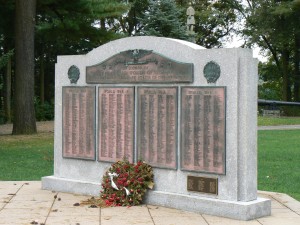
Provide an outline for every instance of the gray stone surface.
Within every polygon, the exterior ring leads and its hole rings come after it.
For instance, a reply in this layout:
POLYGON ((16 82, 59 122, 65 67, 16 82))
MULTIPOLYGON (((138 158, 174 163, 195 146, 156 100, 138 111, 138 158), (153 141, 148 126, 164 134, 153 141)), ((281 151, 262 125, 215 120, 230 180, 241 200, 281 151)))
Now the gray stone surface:
POLYGON ((146 198, 146 203, 148 204, 157 205, 195 212, 212 215, 216 215, 240 220, 250 220, 262 217, 271 215, 271 200, 263 198, 258 198, 255 200, 246 202, 238 201, 229 201, 216 199, 212 199, 207 197, 198 197, 191 195, 186 195, 175 193, 164 192, 156 191, 149 191, 146 198))
POLYGON ((53 190, 61 192, 75 193, 80 194, 95 196, 99 196, 100 192, 100 183, 86 182, 85 182, 81 180, 76 180, 59 178, 54 176, 49 176, 47 177, 43 177, 42 180, 42 189, 49 190, 53 190))
MULTIPOLYGON (((270 208, 268 200, 257 200, 257 129, 256 125, 257 117, 257 60, 252 58, 252 50, 239 48, 227 49, 206 49, 192 43, 179 40, 155 37, 130 37, 111 42, 97 48, 85 55, 63 56, 58 56, 55 71, 56 75, 55 82, 55 112, 54 175, 43 179, 43 188, 85 194, 98 193, 97 189, 104 173, 109 167, 111 163, 73 159, 62 158, 62 86, 77 86, 71 83, 68 77, 68 70, 73 64, 80 69, 80 79, 76 82, 78 86, 93 86, 100 87, 106 85, 87 85, 85 81, 86 66, 95 65, 120 52, 135 49, 153 50, 157 53, 181 62, 194 63, 194 82, 190 84, 172 84, 168 86, 178 86, 180 91, 180 86, 209 86, 203 74, 203 68, 210 60, 215 62, 221 67, 221 75, 215 86, 226 86, 226 175, 219 175, 180 171, 180 147, 177 151, 178 170, 171 170, 155 168, 155 190, 149 194, 149 199, 154 202, 159 193, 168 193, 175 201, 168 203, 170 207, 179 207, 180 203, 184 205, 189 203, 187 196, 191 196, 195 205, 203 206, 204 202, 211 206, 211 210, 206 210, 208 214, 223 215, 222 207, 225 211, 232 206, 237 210, 245 210, 245 213, 238 211, 231 216, 236 219, 236 214, 244 215, 240 219, 249 219, 269 214, 270 208), (219 179, 219 192, 217 196, 205 194, 187 192, 187 175, 194 176, 207 176, 219 179), (253 203, 244 207, 238 207, 248 202, 253 203), (217 211, 213 211, 214 207, 221 208, 217 211), (232 202, 231 206, 223 203, 232 202), (251 210, 247 215, 246 210, 251 210)), ((116 84, 115 86, 135 86, 137 84, 116 84)), ((178 146, 180 146, 179 132, 180 128, 178 124, 178 146)), ((157 199, 157 204, 166 204, 157 199)), ((178 110, 178 118, 180 118, 180 110, 178 110)), ((96 137, 99 135, 96 129, 96 137)), ((226 216, 231 217, 230 213, 226 216)))

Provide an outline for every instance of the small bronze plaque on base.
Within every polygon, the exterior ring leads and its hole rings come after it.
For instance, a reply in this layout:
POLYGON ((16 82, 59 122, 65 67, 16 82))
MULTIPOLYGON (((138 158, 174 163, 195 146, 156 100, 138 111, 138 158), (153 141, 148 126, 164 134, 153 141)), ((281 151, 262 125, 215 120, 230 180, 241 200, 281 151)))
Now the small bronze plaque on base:
POLYGON ((188 191, 192 191, 210 194, 218 195, 218 178, 199 177, 192 176, 188 176, 187 179, 187 189, 188 191))

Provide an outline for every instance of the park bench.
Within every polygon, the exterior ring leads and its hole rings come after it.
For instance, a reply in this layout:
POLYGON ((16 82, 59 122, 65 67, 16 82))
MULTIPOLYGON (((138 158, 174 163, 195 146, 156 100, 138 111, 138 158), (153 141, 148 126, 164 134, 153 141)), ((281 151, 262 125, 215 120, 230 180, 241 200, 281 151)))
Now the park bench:
POLYGON ((263 116, 266 117, 280 117, 280 110, 265 110, 264 108, 263 112, 263 116))

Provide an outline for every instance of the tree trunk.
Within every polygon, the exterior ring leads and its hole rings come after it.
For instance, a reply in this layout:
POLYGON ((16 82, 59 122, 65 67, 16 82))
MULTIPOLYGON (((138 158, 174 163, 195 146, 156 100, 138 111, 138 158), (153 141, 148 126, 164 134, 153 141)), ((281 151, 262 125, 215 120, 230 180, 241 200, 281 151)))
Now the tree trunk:
POLYGON ((15 79, 14 111, 13 134, 31 134, 37 132, 36 125, 35 113, 34 108, 34 30, 35 22, 36 4, 36 0, 16 0, 15 29, 16 68, 15 79))
POLYGON ((294 97, 295 101, 299 102, 300 100, 300 35, 296 35, 295 40, 295 48, 294 65, 294 97))
POLYGON ((283 50, 281 59, 282 63, 282 76, 283 80, 282 89, 282 100, 285 101, 291 101, 291 86, 289 70, 289 59, 290 55, 288 50, 283 50))
POLYGON ((44 104, 45 100, 45 90, 44 86, 45 82, 45 69, 44 62, 44 58, 42 55, 40 65, 40 103, 43 104, 44 104))
POLYGON ((106 30, 105 25, 105 19, 103 18, 104 19, 100 19, 100 27, 102 30, 106 30))
POLYGON ((5 111, 6 121, 7 123, 11 123, 11 81, 12 63, 11 56, 8 60, 6 70, 5 88, 5 99, 4 97, 5 105, 5 111))
MULTIPOLYGON (((44 93, 45 101, 50 102, 53 97, 52 93, 53 93, 52 87, 54 87, 54 81, 53 83, 51 77, 52 73, 48 71, 50 70, 49 69, 47 64, 48 63, 44 64, 44 83, 47 85, 44 85, 44 93)), ((50 60, 50 56, 46 54, 45 57, 45 62, 49 62, 50 60)))

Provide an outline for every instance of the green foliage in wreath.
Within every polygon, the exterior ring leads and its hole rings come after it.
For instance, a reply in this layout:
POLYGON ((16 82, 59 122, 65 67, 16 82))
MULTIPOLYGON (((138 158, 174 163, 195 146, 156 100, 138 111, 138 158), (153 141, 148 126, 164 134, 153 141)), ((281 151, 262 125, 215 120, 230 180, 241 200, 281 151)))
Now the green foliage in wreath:
POLYGON ((101 197, 104 201, 107 206, 131 206, 141 204, 144 195, 148 189, 152 189, 154 185, 153 177, 154 177, 153 171, 151 166, 142 161, 138 161, 137 164, 133 164, 127 161, 119 161, 114 163, 103 176, 102 185, 101 197))

